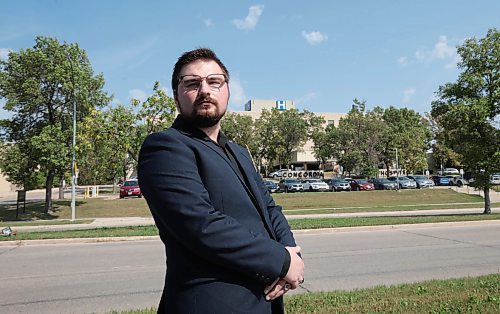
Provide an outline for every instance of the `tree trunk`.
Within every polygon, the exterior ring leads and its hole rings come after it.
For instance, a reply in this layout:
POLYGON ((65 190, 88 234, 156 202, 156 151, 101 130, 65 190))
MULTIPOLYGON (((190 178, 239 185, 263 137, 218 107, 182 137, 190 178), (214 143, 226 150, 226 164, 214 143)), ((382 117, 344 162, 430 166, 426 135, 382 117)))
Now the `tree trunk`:
POLYGON ((63 199, 65 198, 64 191, 65 187, 65 183, 64 179, 61 179, 61 183, 59 189, 59 199, 63 199))
POLYGON ((483 214, 491 214, 490 194, 490 189, 489 187, 485 187, 483 190, 484 192, 484 196, 485 208, 483 214))
POLYGON ((55 171, 52 169, 48 171, 48 172, 46 180, 46 191, 44 211, 47 213, 53 209, 52 202, 52 190, 53 182, 55 175, 55 171))

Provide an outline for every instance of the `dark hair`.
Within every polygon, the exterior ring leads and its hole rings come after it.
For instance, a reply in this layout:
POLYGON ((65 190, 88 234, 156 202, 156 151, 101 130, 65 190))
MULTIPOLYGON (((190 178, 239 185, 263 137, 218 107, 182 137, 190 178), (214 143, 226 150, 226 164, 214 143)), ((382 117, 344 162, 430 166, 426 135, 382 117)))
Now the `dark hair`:
POLYGON ((229 81, 229 73, 227 69, 223 63, 211 49, 207 48, 199 48, 194 50, 183 53, 179 58, 176 63, 173 70, 171 82, 174 95, 175 97, 177 94, 177 87, 179 83, 179 75, 183 67, 188 64, 198 60, 210 60, 214 61, 219 65, 226 76, 228 83, 229 81))

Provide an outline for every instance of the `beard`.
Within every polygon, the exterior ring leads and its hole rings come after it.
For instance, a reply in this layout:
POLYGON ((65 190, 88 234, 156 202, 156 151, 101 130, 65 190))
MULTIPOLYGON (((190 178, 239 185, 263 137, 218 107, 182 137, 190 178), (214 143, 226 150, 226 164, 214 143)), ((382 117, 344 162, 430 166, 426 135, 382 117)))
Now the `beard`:
POLYGON ((187 120, 194 126, 199 128, 203 128, 212 127, 216 125, 221 120, 226 111, 219 113, 218 109, 220 108, 216 100, 210 99, 197 99, 194 104, 194 108, 189 112, 184 112, 184 110, 180 110, 181 115, 187 120), (211 103, 215 107, 213 111, 202 108, 202 104, 207 102, 211 103))

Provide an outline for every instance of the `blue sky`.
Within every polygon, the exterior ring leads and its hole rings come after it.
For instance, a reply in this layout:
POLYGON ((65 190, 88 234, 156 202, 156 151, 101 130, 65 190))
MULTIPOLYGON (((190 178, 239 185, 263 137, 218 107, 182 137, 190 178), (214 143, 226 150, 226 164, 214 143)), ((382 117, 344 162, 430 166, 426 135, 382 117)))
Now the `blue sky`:
MULTIPOLYGON (((408 107, 422 113, 431 111, 430 103, 439 86, 458 77, 456 47, 469 37, 484 37, 490 27, 500 28, 500 1, 495 0, 347 1, 322 0, 318 1, 277 0, 259 1, 158 1, 94 0, 76 1, 50 0, 38 1, 16 0, 0 0, 0 58, 6 59, 8 51, 32 47, 36 35, 56 37, 61 41, 76 42, 87 52, 95 73, 103 73, 106 81, 105 90, 114 96, 113 103, 129 104, 131 97, 144 99, 151 93, 154 82, 158 80, 171 96, 170 77, 173 66, 180 54, 200 46, 213 48, 231 72, 231 91, 230 110, 243 110, 244 103, 250 99, 290 99, 295 101, 298 108, 316 112, 348 112, 354 98, 366 100, 368 110, 376 106, 408 107)), ((0 110, 0 119, 10 116, 4 111, 0 110)))

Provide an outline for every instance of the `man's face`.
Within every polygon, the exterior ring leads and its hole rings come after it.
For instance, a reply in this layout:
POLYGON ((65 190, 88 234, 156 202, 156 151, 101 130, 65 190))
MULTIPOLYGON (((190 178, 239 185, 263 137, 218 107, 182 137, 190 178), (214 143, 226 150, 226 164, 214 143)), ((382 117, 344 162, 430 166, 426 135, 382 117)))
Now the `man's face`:
POLYGON ((184 66, 180 72, 180 81, 178 85, 175 101, 178 109, 181 115, 192 123, 197 127, 210 127, 216 125, 224 115, 226 111, 229 98, 229 88, 223 77, 224 73, 218 64, 211 60, 198 60, 184 66), (223 79, 222 84, 217 88, 221 78, 223 79))

